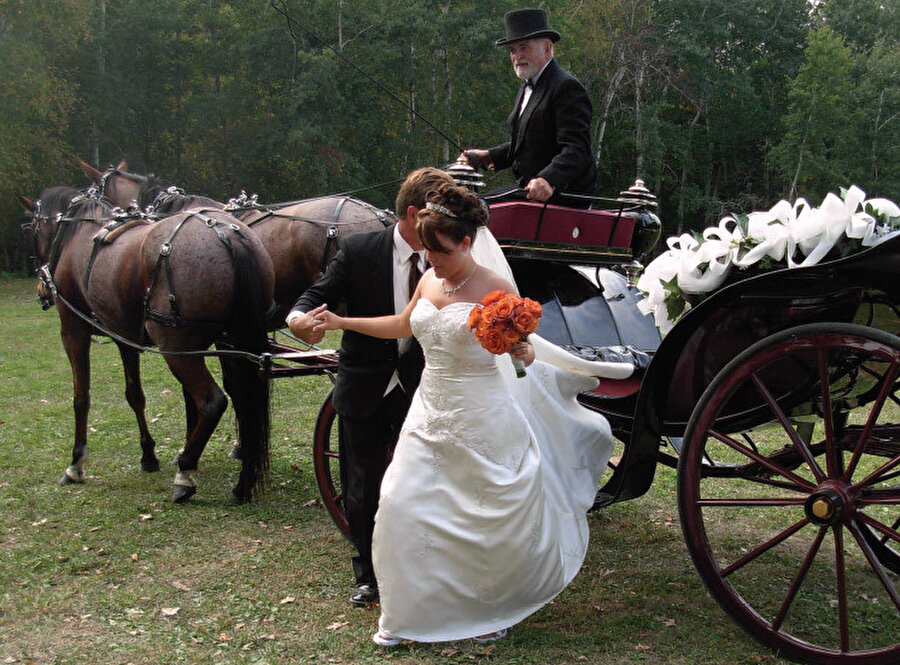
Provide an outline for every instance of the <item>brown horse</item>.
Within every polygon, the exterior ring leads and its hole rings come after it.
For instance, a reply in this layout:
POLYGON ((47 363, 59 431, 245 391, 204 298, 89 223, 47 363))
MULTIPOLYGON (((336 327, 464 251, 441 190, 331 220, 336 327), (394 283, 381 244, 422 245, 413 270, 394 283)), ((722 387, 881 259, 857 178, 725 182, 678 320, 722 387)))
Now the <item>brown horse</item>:
POLYGON ((138 354, 141 347, 156 346, 184 391, 188 425, 185 446, 178 456, 173 501, 184 502, 196 492, 196 475, 199 459, 228 402, 206 366, 204 352, 216 341, 227 338, 236 355, 223 358, 223 375, 235 408, 243 453, 241 474, 232 496, 240 503, 250 499, 268 464, 269 412, 267 383, 259 377, 258 366, 238 355, 260 354, 269 347, 264 323, 275 283, 270 260, 256 236, 235 217, 216 209, 193 209, 151 223, 139 216, 114 216, 106 202, 81 195, 71 188, 50 188, 35 202, 20 196, 21 203, 32 212, 36 254, 43 267, 44 291, 50 290, 60 317, 62 341, 73 370, 75 429, 73 456, 62 483, 84 482, 89 401, 89 353, 91 336, 98 328, 117 342, 126 372, 126 395, 141 427, 142 468, 150 472, 160 468, 144 416, 144 395, 140 385, 138 354))
MULTIPOLYGON (((284 318, 295 301, 322 273, 336 251, 339 238, 355 233, 379 230, 397 221, 394 214, 349 196, 327 196, 294 202, 266 205, 251 204, 245 207, 236 202, 227 207, 256 233, 272 260, 275 274, 275 308, 269 329, 281 328, 284 318)), ((101 172, 82 161, 81 169, 95 184, 101 193, 115 205, 126 208, 135 203, 143 209, 149 204, 157 214, 197 204, 196 197, 171 192, 155 178, 127 172, 125 162, 101 172)), ((205 205, 212 205, 209 199, 205 199, 205 205)))

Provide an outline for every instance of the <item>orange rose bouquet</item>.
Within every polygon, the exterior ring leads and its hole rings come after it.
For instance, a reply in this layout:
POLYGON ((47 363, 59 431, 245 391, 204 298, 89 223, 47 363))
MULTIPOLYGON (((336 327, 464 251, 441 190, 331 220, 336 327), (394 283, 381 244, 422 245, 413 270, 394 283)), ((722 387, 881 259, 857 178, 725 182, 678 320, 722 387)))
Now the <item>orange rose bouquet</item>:
MULTIPOLYGON (((474 306, 469 315, 468 324, 483 347, 489 352, 499 355, 507 352, 520 341, 525 341, 528 335, 536 331, 541 313, 541 305, 536 301, 503 291, 496 290, 484 297, 481 304, 474 306)), ((525 376, 524 362, 517 358, 512 358, 518 378, 525 376)))

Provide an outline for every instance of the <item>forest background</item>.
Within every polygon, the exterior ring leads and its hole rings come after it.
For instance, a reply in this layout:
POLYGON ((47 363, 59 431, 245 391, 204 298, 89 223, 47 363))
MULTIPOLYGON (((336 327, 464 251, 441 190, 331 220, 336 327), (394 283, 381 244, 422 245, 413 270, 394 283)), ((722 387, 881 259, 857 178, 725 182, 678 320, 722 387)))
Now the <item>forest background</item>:
MULTIPOLYGON (((0 0, 0 272, 22 274, 29 270, 30 243, 20 230, 24 219, 13 194, 35 195, 52 184, 87 184, 75 163, 81 158, 101 168, 125 159, 130 169, 224 201, 245 190, 267 203, 348 191, 381 207, 391 207, 400 179, 414 167, 452 163, 461 147, 490 147, 506 138, 505 121, 518 87, 505 51, 493 42, 504 34, 503 13, 524 4, 507 0, 152 0, 0 0)), ((612 197, 641 177, 659 198, 665 234, 704 228, 725 214, 770 208, 779 198, 803 196, 816 206, 827 192, 856 183, 870 195, 897 199, 900 181, 900 0, 558 0, 529 3, 548 9, 551 26, 562 33, 556 58, 586 84, 594 106, 593 145, 598 158, 600 193, 612 197)), ((489 184, 509 182, 508 172, 491 176, 489 184)))

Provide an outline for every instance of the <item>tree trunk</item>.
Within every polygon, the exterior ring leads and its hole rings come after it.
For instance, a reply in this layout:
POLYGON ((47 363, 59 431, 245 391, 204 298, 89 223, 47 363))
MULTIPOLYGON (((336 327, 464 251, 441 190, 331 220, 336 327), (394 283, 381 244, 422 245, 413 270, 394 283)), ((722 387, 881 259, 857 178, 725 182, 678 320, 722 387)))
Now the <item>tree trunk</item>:
POLYGON ((642 100, 643 86, 645 71, 645 67, 644 52, 642 51, 639 57, 635 74, 635 147, 636 151, 635 168, 635 178, 642 178, 645 146, 644 145, 643 109, 642 100))
POLYGON ((611 79, 604 95, 602 112, 598 126, 595 159, 599 164, 601 156, 606 127, 608 122, 609 114, 610 109, 626 72, 626 68, 624 64, 619 66, 611 79))

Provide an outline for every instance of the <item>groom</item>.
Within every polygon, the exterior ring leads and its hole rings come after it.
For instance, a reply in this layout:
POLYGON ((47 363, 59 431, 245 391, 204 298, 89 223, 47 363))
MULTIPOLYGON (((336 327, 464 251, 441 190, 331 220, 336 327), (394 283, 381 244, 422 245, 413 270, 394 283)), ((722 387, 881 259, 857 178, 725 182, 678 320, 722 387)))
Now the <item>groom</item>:
MULTIPOLYGON (((371 558, 371 543, 381 481, 424 365, 421 349, 415 339, 385 340, 346 330, 342 336, 333 400, 338 415, 340 472, 350 539, 357 551, 352 561, 356 585, 350 597, 351 605, 366 606, 378 601, 378 589, 371 558)), ((312 333, 313 319, 306 313, 324 302, 331 311, 343 303, 349 316, 374 316, 401 313, 408 303, 416 282, 424 269, 424 250, 415 231, 417 213, 425 204, 426 193, 445 183, 453 184, 452 178, 440 169, 425 167, 412 172, 400 187, 395 204, 399 222, 385 230, 345 237, 324 275, 297 300, 287 318, 287 323, 293 333, 308 343, 319 343, 325 333, 312 333)))

